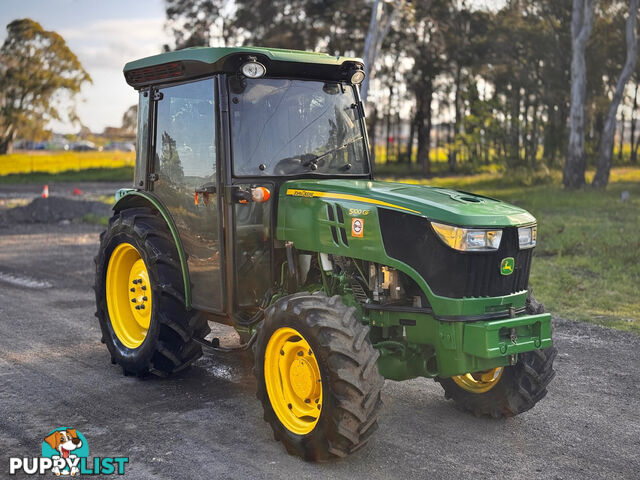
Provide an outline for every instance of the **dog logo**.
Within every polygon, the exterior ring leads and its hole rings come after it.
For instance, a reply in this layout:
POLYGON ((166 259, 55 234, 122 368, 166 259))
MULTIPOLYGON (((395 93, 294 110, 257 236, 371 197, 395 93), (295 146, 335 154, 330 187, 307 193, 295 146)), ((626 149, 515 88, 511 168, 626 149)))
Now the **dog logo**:
POLYGON ((87 442, 83 435, 75 429, 66 428, 62 427, 52 431, 45 437, 42 446, 42 456, 55 460, 63 459, 65 466, 62 470, 58 467, 53 467, 51 471, 57 475, 69 475, 74 476, 80 472, 79 465, 79 458, 89 456, 89 450, 87 442))
POLYGON ((500 270, 501 274, 505 276, 510 275, 512 274, 514 270, 515 262, 513 257, 507 257, 502 260, 502 261, 500 265, 500 270))

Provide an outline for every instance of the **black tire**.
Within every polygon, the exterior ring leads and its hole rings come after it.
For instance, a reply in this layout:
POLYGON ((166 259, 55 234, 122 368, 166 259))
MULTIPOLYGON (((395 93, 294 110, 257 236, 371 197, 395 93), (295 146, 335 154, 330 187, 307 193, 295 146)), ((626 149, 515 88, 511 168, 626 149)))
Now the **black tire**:
POLYGON ((109 350, 112 362, 121 365, 124 374, 142 376, 148 373, 164 376, 181 371, 202 355, 201 346, 193 339, 206 337, 210 330, 206 320, 195 311, 187 311, 185 306, 183 281, 177 251, 166 223, 150 208, 131 208, 117 212, 111 217, 107 229, 101 235, 100 249, 94 260, 96 265, 95 290, 97 310, 96 315, 99 321, 103 341, 109 350), (127 348, 117 337, 112 326, 106 300, 106 273, 110 256, 116 246, 124 242, 136 247, 146 265, 151 285, 152 305, 150 325, 143 343, 135 349, 127 348))
POLYGON ((286 297, 278 301, 267 310, 265 319, 259 328, 253 351, 255 361, 254 372, 258 384, 257 397, 264 408, 264 418, 271 426, 276 440, 282 442, 289 453, 311 461, 325 461, 337 457, 344 457, 364 446, 377 429, 377 417, 382 404, 380 395, 384 380, 377 368, 378 351, 372 346, 368 336, 369 328, 357 320, 354 307, 346 307, 338 295, 330 298, 320 293, 313 294, 303 293, 286 297), (264 363, 265 351, 272 334, 278 329, 286 326, 294 327, 309 343, 317 359, 322 379, 323 397, 323 408, 315 428, 307 435, 298 435, 291 432, 280 422, 270 402, 265 382, 264 363))
MULTIPOLYGON (((482 393, 469 392, 458 385, 453 379, 436 377, 436 381, 440 383, 447 399, 452 399, 458 407, 477 416, 488 416, 496 418, 515 416, 532 408, 547 395, 547 387, 555 375, 553 363, 558 351, 553 346, 543 350, 535 350, 518 355, 518 360, 515 365, 505 367, 500 379, 489 391, 482 393)), ((526 303, 527 312, 531 314, 544 313, 544 305, 538 302, 529 291, 526 303)))

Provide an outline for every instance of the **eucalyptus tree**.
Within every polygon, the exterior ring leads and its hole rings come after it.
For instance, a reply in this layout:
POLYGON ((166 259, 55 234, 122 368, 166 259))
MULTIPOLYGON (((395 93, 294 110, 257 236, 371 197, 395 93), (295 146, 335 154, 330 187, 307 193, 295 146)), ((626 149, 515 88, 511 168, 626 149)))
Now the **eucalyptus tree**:
MULTIPOLYGON (((60 96, 65 95, 72 99, 80 90, 83 83, 92 81, 89 74, 85 71, 77 57, 68 47, 64 39, 56 32, 44 30, 40 24, 30 19, 26 18, 13 21, 7 25, 7 36, 0 50, 0 154, 10 153, 14 141, 19 134, 33 138, 44 134, 48 121, 62 119, 60 96)), ((66 116, 73 121, 77 120, 74 103, 69 101, 66 116)))

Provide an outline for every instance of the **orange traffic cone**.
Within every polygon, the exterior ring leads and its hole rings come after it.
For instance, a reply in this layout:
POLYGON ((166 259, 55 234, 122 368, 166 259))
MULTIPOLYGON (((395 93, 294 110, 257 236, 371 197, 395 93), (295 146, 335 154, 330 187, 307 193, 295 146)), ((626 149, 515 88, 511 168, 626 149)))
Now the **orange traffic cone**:
POLYGON ((73 195, 79 196, 83 195, 83 191, 82 190, 78 188, 74 188, 73 193, 73 195))
POLYGON ((48 198, 49 196, 49 189, 48 185, 44 185, 41 196, 43 197, 41 198, 48 198))

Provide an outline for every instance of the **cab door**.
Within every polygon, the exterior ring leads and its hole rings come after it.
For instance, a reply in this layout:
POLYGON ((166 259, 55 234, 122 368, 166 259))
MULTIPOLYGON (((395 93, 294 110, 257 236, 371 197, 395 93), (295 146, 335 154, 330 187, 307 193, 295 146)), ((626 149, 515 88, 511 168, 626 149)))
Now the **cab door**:
POLYGON ((220 254, 219 195, 215 112, 214 79, 209 78, 198 81, 160 88, 153 92, 155 111, 155 141, 153 145, 155 156, 153 164, 153 191, 169 210, 178 229, 184 250, 187 255, 191 287, 192 306, 197 309, 218 312, 222 309, 220 254))

